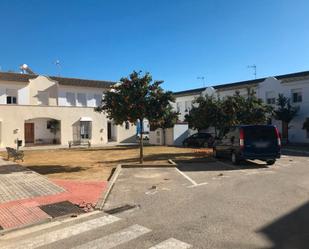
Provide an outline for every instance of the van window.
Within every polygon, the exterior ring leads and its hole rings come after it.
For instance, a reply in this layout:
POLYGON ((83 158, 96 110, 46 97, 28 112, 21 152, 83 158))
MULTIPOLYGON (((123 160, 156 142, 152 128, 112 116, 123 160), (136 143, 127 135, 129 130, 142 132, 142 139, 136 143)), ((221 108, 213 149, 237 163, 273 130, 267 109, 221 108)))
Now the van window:
POLYGON ((271 127, 263 126, 261 127, 257 126, 253 126, 251 127, 246 127, 244 128, 245 142, 249 142, 262 141, 277 141, 276 132, 275 133, 275 128, 270 126, 271 127))

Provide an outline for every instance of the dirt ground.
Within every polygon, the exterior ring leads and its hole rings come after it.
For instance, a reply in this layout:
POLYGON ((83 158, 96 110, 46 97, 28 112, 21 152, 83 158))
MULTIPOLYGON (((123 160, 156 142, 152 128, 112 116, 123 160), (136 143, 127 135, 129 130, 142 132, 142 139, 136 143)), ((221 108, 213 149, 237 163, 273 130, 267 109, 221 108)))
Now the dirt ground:
MULTIPOLYGON (((138 163, 139 159, 139 147, 133 146, 118 146, 116 147, 94 148, 89 149, 83 148, 66 149, 44 150, 28 150, 23 153, 25 153, 24 162, 21 164, 33 170, 50 178, 59 179, 98 180, 107 180, 109 177, 113 168, 119 164, 138 163)), ((144 164, 167 164, 167 159, 187 161, 209 157, 210 153, 211 153, 209 149, 200 149, 184 148, 161 146, 144 146, 144 164)), ((6 157, 6 152, 1 152, 0 155, 6 157)))

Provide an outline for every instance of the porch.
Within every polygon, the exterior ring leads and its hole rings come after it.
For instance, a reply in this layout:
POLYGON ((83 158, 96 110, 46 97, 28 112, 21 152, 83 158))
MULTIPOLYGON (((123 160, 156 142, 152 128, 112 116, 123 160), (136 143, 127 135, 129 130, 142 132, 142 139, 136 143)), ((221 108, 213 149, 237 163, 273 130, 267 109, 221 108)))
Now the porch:
POLYGON ((25 146, 31 146, 52 145, 57 145, 61 144, 61 121, 59 120, 48 118, 33 118, 35 119, 31 119, 25 120, 24 125, 24 142, 25 146))

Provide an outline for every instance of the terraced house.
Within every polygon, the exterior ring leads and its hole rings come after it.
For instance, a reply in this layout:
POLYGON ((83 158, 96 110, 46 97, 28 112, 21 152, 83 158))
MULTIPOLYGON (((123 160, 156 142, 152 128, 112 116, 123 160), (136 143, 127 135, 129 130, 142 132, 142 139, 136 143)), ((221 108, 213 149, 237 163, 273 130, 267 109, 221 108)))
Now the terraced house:
MULTIPOLYGON (((176 92, 174 94, 176 101, 174 107, 180 114, 179 118, 182 122, 185 118, 185 115, 188 114, 196 97, 214 94, 222 98, 233 95, 237 91, 242 95, 247 95, 249 88, 255 91, 256 95, 266 103, 274 107, 279 94, 283 94, 285 96, 290 98, 292 105, 299 106, 300 110, 297 116, 292 121, 290 124, 289 137, 289 141, 295 143, 309 143, 309 130, 303 129, 303 125, 306 120, 309 119, 309 71, 303 71, 305 72, 300 72, 257 79, 245 81, 228 83, 226 84, 215 85, 211 87, 206 87, 176 92)), ((282 133, 281 121, 272 119, 270 122, 277 126, 282 133)))
POLYGON ((94 111, 94 107, 98 106, 102 99, 103 92, 107 90, 114 82, 94 80, 54 77, 31 74, 27 74, 0 72, 0 147, 4 147, 8 146, 13 147, 17 145, 17 140, 21 140, 21 146, 30 146, 48 144, 56 144, 67 145, 71 141, 82 141, 100 145, 113 141, 122 142, 135 140, 136 127, 129 124, 121 126, 114 125, 112 120, 108 120, 105 115, 94 111))

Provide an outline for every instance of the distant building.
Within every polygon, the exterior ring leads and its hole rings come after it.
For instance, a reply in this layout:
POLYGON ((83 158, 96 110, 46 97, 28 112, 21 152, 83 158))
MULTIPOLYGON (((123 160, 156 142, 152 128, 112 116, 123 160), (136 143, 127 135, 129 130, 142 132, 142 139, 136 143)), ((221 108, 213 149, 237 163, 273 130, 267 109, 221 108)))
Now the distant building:
MULTIPOLYGON (((218 85, 211 87, 193 89, 184 91, 174 92, 176 100, 174 104, 174 109, 180 112, 179 118, 182 122, 186 114, 188 114, 192 106, 193 101, 199 96, 211 93, 213 93, 222 98, 233 95, 237 91, 239 91, 241 95, 247 95, 249 88, 255 91, 257 96, 262 99, 265 103, 275 106, 275 101, 279 94, 282 94, 291 99, 291 104, 294 105, 300 106, 300 111, 297 117, 290 122, 289 139, 290 141, 296 143, 309 143, 309 132, 303 129, 302 128, 305 121, 309 116, 309 71, 288 74, 239 82, 218 85)), ((281 132, 281 122, 276 120, 272 120, 272 123, 278 127, 281 132)))

